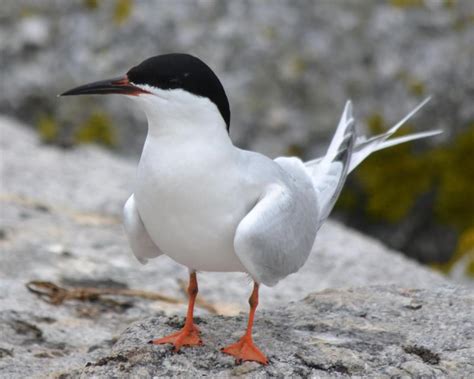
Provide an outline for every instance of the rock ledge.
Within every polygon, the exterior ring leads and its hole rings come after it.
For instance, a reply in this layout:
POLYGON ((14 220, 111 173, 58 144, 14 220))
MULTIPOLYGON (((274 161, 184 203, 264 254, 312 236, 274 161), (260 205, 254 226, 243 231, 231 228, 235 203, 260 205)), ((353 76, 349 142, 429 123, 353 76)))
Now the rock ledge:
POLYGON ((70 376, 135 378, 159 376, 234 376, 255 377, 273 376, 282 377, 309 376, 338 377, 345 376, 394 377, 408 376, 421 377, 468 377, 474 374, 474 320, 472 314, 474 295, 467 289, 445 286, 429 290, 403 289, 392 286, 379 286, 342 290, 329 290, 309 295, 303 300, 272 311, 267 310, 258 314, 255 329, 255 341, 268 355, 271 363, 265 367, 249 362, 237 366, 231 357, 221 354, 219 348, 239 337, 245 326, 246 319, 244 315, 235 317, 207 316, 198 319, 203 335, 205 346, 198 348, 183 348, 179 354, 172 353, 170 346, 153 346, 145 344, 150 338, 168 333, 178 328, 182 322, 182 318, 161 315, 137 322, 124 331, 108 354, 93 362, 88 363, 82 372, 71 372, 70 376))

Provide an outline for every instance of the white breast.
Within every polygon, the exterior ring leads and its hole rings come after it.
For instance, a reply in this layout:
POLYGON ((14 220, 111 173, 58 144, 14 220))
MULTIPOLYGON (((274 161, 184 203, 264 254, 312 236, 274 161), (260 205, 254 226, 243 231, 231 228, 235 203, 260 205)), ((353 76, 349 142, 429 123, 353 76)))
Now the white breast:
POLYGON ((256 197, 253 192, 243 188, 244 184, 239 176, 237 150, 231 152, 191 141, 177 143, 173 138, 148 136, 139 166, 135 196, 140 215, 150 236, 157 246, 167 255, 178 262, 190 268, 205 271, 245 271, 234 251, 233 242, 237 225, 248 212, 253 204, 252 198, 256 197))

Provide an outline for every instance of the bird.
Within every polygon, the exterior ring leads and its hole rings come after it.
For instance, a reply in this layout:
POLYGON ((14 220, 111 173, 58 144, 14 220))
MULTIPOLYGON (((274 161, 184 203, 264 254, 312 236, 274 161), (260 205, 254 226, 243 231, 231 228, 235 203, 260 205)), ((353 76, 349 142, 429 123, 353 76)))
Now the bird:
POLYGON ((198 291, 197 272, 244 272, 253 280, 247 327, 242 337, 235 343, 221 349, 223 353, 233 356, 237 362, 255 361, 265 365, 269 363, 268 357, 254 344, 252 332, 260 285, 272 286, 303 266, 312 250, 318 230, 328 217, 340 194, 348 174, 373 152, 413 140, 433 136, 441 132, 436 130, 394 137, 394 133, 430 99, 425 100, 385 133, 368 138, 356 132, 351 102, 347 101, 338 125, 324 156, 306 162, 297 157, 280 157, 272 159, 262 154, 242 149, 234 145, 229 134, 231 116, 229 102, 222 83, 212 69, 198 57, 184 53, 173 53, 154 56, 133 67, 123 76, 82 85, 65 92, 59 96, 119 94, 133 100, 145 112, 148 123, 147 134, 138 166, 133 192, 125 203, 123 215, 124 228, 132 251, 141 263, 165 255, 189 269, 188 306, 184 326, 173 334, 150 341, 153 345, 172 344, 177 352, 184 346, 198 346, 202 344, 200 331, 194 322, 194 305, 198 291))

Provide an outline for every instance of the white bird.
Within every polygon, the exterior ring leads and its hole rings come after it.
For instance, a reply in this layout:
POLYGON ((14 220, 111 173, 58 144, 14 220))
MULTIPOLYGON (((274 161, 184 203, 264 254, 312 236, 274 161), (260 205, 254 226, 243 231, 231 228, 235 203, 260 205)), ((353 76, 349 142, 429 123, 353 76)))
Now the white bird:
POLYGON ((237 148, 229 138, 230 112, 226 93, 214 72, 198 58, 185 54, 168 54, 149 58, 133 68, 123 77, 91 83, 66 92, 61 95, 108 94, 122 94, 134 100, 145 111, 148 121, 148 132, 139 164, 135 187, 124 208, 124 225, 133 253, 141 263, 164 254, 190 269, 188 313, 183 329, 169 336, 151 341, 155 344, 172 343, 177 351, 183 346, 201 345, 199 331, 193 322, 193 307, 198 292, 196 271, 246 272, 254 279, 247 330, 240 341, 221 350, 235 357, 237 361, 252 360, 267 365, 268 359, 252 342, 252 328, 260 284, 271 286, 302 267, 310 254, 318 230, 330 213, 349 173, 374 151, 416 139, 437 135, 440 131, 430 131, 389 139, 401 126, 430 99, 424 101, 386 133, 367 139, 356 135, 351 103, 347 102, 337 129, 325 156, 307 163, 295 157, 281 157, 273 160, 261 154, 237 148))

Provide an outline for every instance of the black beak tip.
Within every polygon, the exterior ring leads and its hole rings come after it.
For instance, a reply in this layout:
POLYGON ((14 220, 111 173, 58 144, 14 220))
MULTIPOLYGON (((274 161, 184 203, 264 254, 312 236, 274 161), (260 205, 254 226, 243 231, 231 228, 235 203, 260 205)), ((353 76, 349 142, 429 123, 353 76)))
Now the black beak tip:
POLYGON ((68 90, 68 91, 63 92, 56 95, 57 98, 68 96, 71 96, 75 94, 70 92, 72 92, 72 90, 68 90))
POLYGON ((72 90, 68 90, 59 94, 57 94, 57 97, 72 96, 78 94, 75 89, 70 89, 72 90))
POLYGON ((60 97, 65 96, 86 95, 99 95, 112 94, 133 95, 137 95, 145 91, 142 90, 136 87, 127 80, 129 79, 125 76, 106 80, 99 81, 83 85, 69 90, 62 93, 57 96, 60 97))
POLYGON ((95 94, 94 92, 88 91, 84 91, 84 87, 86 86, 82 86, 80 87, 74 88, 61 93, 56 96, 58 97, 71 96, 78 95, 91 94, 95 94))

